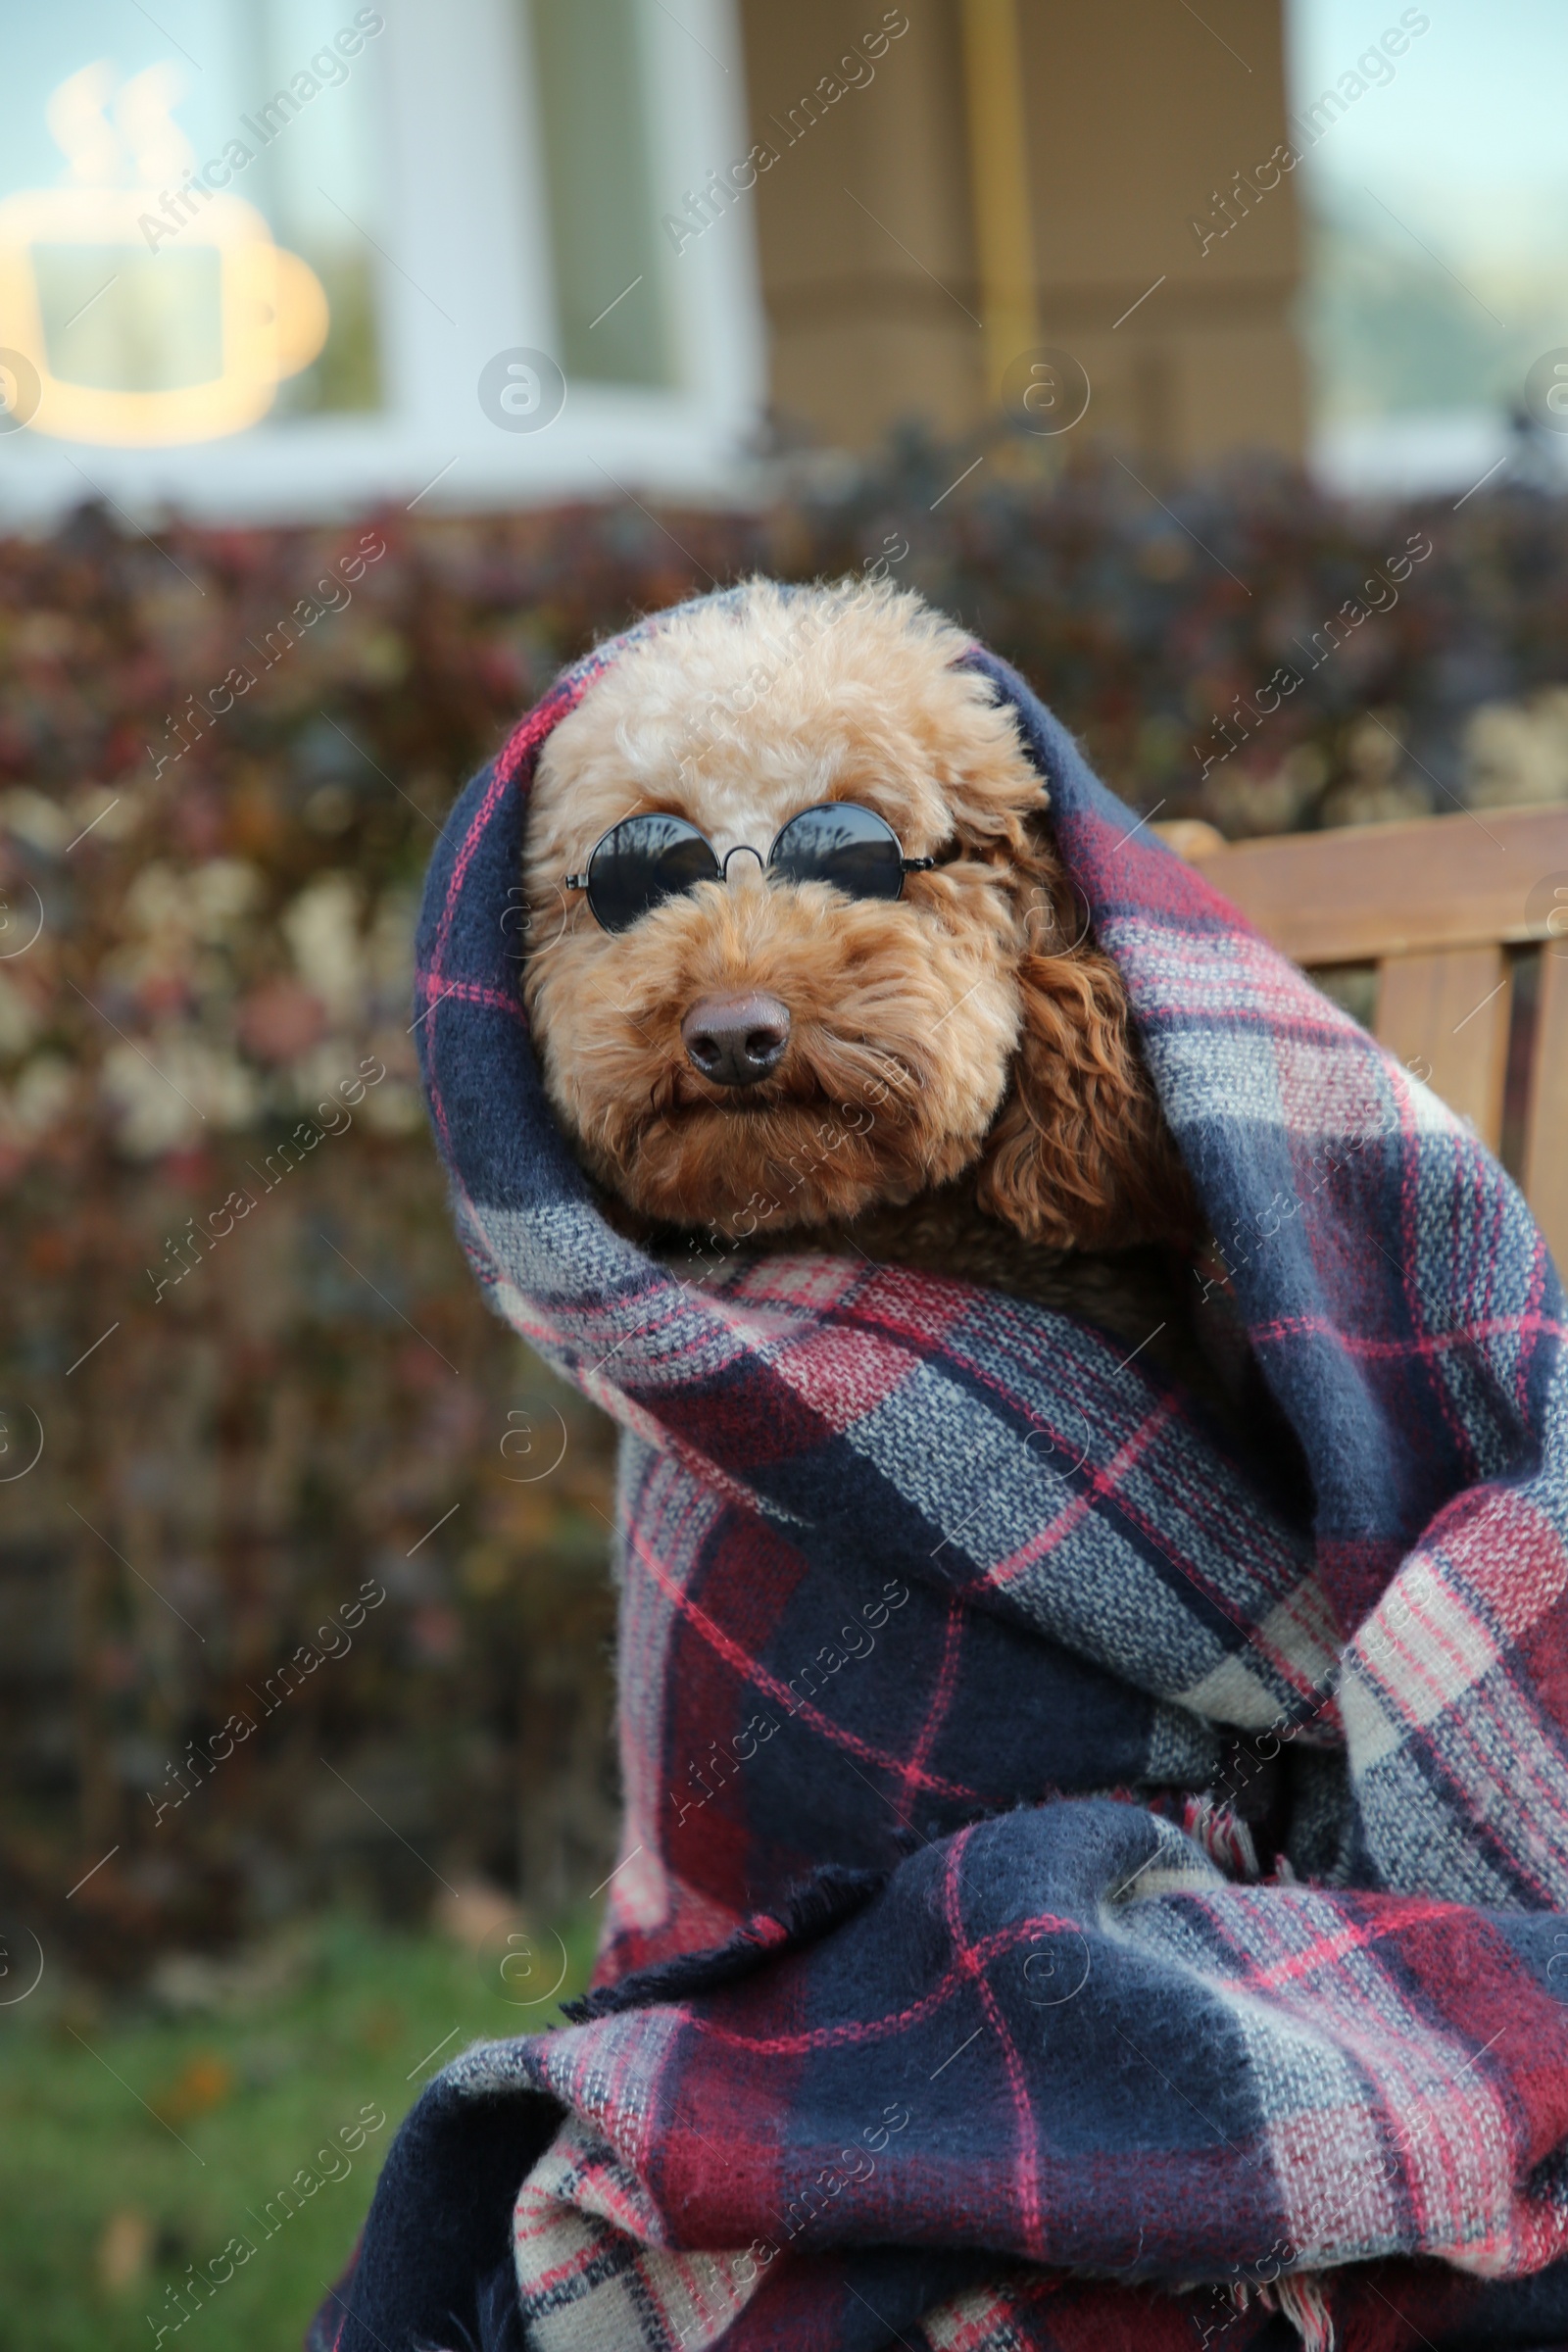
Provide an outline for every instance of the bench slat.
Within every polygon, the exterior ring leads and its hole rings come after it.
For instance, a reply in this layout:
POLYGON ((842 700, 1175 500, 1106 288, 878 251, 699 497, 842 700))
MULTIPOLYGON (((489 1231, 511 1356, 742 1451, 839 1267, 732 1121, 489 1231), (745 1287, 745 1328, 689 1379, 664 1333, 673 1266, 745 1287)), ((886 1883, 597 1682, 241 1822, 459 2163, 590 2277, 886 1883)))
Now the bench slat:
POLYGON ((1500 947, 1488 946, 1388 957, 1381 969, 1375 1034, 1401 1061, 1430 1063, 1429 1084, 1448 1106, 1467 1120, 1494 1152, 1500 1141, 1512 988, 1510 969, 1500 947))
POLYGON ((1560 1270, 1568 1268, 1568 949, 1554 944, 1542 951, 1530 1111, 1526 1131, 1522 1187, 1560 1270))
POLYGON ((1391 825, 1346 828, 1226 846, 1192 860, 1272 942, 1303 966, 1380 960, 1388 956, 1545 938, 1552 907, 1540 902, 1542 878, 1556 873, 1568 879, 1568 807, 1451 815, 1391 825))

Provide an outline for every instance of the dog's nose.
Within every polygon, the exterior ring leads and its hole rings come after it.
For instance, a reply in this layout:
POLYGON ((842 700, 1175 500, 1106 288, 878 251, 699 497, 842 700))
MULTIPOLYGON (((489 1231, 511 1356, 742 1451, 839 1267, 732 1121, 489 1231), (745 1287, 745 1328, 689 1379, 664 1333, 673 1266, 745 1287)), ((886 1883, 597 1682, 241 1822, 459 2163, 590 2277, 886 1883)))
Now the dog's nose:
POLYGON ((788 1007, 774 997, 757 992, 745 995, 707 997, 692 1006, 682 1022, 681 1035, 689 1061, 703 1076, 718 1084, 732 1087, 754 1084, 765 1077, 784 1055, 792 1022, 788 1007))

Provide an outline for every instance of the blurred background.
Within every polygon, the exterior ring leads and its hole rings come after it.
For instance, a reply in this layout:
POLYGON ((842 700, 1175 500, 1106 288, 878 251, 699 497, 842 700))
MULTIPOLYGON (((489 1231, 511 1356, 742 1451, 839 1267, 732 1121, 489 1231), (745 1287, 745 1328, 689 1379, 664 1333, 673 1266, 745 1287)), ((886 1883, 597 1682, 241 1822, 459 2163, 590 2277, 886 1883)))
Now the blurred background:
POLYGON ((0 47, 0 2345, 75 2352, 193 2327, 231 2346, 288 2344, 346 2257, 397 2116, 464 2038, 536 2028, 583 1978, 614 1838, 611 1432, 488 1317, 453 1240, 416 1085, 409 944, 422 867, 455 793, 564 662, 637 614, 758 569, 799 579, 885 564, 1018 662, 1139 812, 1249 836, 1568 800, 1568 170, 1557 129, 1568 17, 1552 0, 1400 9, 1389 0, 64 0, 12 4, 0 47), (294 2211, 220 2287, 214 2258, 304 2169, 294 2211), (382 2112, 342 2180, 320 2151, 368 2107, 382 2112), (1359 597, 1372 609, 1326 654, 1327 623, 1359 597), (1289 663, 1298 683, 1260 717, 1259 690, 1289 663))

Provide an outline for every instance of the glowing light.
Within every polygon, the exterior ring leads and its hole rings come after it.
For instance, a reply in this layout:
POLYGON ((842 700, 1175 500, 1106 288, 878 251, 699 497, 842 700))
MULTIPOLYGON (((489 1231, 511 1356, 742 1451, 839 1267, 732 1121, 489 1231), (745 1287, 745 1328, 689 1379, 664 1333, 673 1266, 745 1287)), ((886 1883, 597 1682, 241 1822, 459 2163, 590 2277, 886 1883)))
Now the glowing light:
POLYGON ((45 121, 68 162, 62 186, 20 192, 0 202, 0 350, 22 355, 38 378, 12 420, 47 435, 103 445, 180 444, 231 434, 259 421, 273 405, 279 380, 310 364, 325 342, 330 313, 320 281, 301 258, 277 246, 263 215, 242 199, 195 180, 193 149, 170 115, 182 90, 177 68, 154 66, 115 90, 112 70, 97 63, 69 77, 48 99, 45 121))

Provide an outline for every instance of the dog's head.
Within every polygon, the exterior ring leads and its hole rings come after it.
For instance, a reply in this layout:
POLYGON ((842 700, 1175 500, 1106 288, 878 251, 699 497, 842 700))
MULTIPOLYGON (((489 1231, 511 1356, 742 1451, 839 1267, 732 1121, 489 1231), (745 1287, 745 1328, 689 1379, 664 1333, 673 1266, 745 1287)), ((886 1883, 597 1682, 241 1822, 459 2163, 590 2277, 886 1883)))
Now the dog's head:
POLYGON ((981 1207, 1054 1248, 1169 1238, 1185 1221, 1180 1167, 1130 1036, 1117 970, 1088 937, 1087 914, 1050 844, 1044 787, 988 680, 956 664, 967 640, 912 594, 860 583, 789 594, 756 581, 730 599, 693 608, 622 654, 546 742, 528 814, 526 1000, 551 1100, 591 1173, 643 1217, 735 1235, 842 1221, 973 1172, 981 1207), (625 818, 652 811, 685 820, 662 872, 687 884, 635 914, 648 860, 605 851, 593 892, 579 885, 598 843, 625 818), (835 828, 784 829, 805 811, 840 803, 874 816, 847 820, 876 843, 862 872, 813 856, 835 828), (589 897, 621 928, 603 928, 589 897))

